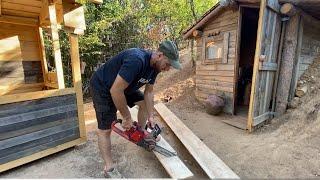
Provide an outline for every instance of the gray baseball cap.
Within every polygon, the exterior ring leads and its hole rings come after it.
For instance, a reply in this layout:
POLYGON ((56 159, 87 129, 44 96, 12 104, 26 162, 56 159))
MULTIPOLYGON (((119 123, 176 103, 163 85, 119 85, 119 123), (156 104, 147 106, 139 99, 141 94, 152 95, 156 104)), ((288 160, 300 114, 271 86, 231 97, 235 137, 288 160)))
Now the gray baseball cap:
POLYGON ((159 44, 159 51, 160 51, 168 58, 170 63, 173 68, 178 69, 182 69, 181 63, 179 61, 179 52, 176 46, 173 42, 169 40, 165 40, 159 44))

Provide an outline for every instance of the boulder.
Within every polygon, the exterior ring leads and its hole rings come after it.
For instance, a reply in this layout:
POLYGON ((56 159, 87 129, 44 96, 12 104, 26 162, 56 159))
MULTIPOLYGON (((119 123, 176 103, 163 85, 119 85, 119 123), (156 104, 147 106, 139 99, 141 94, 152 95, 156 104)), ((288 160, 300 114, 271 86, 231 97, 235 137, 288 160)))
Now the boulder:
POLYGON ((205 105, 207 113, 214 115, 217 115, 222 112, 223 109, 225 105, 225 102, 223 97, 218 95, 209 95, 207 99, 205 101, 205 105))

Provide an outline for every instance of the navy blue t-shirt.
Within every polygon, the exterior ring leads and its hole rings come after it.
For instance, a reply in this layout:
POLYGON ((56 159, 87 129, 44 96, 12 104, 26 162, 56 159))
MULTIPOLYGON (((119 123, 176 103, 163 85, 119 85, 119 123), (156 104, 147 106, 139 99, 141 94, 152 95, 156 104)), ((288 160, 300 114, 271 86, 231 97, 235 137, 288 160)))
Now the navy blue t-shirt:
POLYGON ((136 91, 141 87, 146 84, 154 84, 158 73, 155 69, 150 66, 150 61, 152 53, 148 51, 142 49, 136 48, 131 48, 133 49, 128 49, 121 52, 117 55, 113 57, 109 60, 97 70, 94 74, 92 79, 94 87, 102 93, 108 93, 114 82, 118 74, 127 82, 129 83, 129 86, 125 89, 125 93, 128 94, 132 93, 136 91))

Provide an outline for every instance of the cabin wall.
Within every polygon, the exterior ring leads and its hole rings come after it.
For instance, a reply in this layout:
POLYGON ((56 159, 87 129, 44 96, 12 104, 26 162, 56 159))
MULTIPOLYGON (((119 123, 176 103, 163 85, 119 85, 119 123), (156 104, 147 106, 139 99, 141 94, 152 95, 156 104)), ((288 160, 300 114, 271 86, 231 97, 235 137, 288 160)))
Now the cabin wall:
POLYGON ((42 89, 43 78, 42 73, 40 53, 39 36, 37 27, 33 27, 18 25, 4 23, 0 23, 0 90, 0 95, 11 94, 22 92, 27 92, 34 91, 42 89))
POLYGON ((235 90, 234 89, 234 71, 236 59, 236 53, 238 25, 238 21, 239 11, 235 10, 227 9, 228 10, 223 10, 220 14, 209 20, 202 31, 203 31, 203 36, 196 39, 197 45, 197 55, 196 78, 196 96, 199 100, 203 102, 209 95, 214 94, 221 94, 225 95, 226 105, 223 111, 229 113, 233 113, 234 105, 233 99, 235 90), (208 63, 204 61, 205 57, 204 52, 205 44, 202 42, 209 36, 213 34, 218 34, 223 37, 227 34, 228 33, 227 47, 225 41, 223 45, 224 46, 223 50, 227 49, 227 52, 224 52, 222 61, 212 62, 214 63, 208 63))
POLYGON ((303 73, 307 70, 309 65, 320 55, 320 29, 317 28, 308 22, 304 22, 304 26, 303 33, 301 51, 299 58, 299 65, 298 78, 300 78, 303 73))
POLYGON ((76 99, 76 94, 70 94, 69 95, 59 96, 27 101, 13 103, 0 105, 0 165, 10 162, 56 146, 76 139, 80 138, 78 119, 78 113, 76 99))

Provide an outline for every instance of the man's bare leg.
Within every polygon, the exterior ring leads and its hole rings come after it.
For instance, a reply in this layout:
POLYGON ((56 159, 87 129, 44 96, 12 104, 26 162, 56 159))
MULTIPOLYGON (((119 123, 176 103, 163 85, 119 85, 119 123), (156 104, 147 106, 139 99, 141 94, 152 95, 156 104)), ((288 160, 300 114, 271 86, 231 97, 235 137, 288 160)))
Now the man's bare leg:
POLYGON ((107 130, 102 130, 98 129, 97 133, 98 137, 98 143, 99 149, 105 164, 104 170, 106 171, 112 168, 113 168, 113 164, 111 150, 111 136, 110 138, 111 133, 111 129, 107 130))

